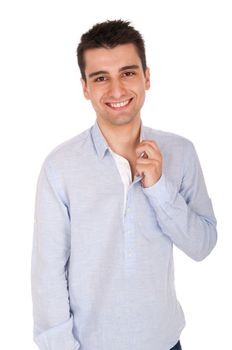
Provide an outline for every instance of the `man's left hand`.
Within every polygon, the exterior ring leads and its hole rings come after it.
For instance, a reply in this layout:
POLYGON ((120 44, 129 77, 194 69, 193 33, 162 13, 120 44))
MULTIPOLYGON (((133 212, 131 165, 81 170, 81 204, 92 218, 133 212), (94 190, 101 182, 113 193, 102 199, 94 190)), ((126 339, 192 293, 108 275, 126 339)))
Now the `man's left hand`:
POLYGON ((151 140, 143 140, 138 145, 135 150, 137 157, 136 161, 135 166, 137 173, 136 175, 143 176, 141 182, 143 187, 150 187, 158 181, 162 175, 162 155, 155 141, 151 140))

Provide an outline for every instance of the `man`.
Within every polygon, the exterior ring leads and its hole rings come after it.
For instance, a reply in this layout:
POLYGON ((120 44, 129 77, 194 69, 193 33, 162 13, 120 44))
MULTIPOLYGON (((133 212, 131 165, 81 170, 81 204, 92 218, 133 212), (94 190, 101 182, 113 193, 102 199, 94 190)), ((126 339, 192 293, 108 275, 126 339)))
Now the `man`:
POLYGON ((41 350, 158 350, 181 349, 180 334, 185 325, 184 313, 176 297, 174 282, 173 244, 197 261, 204 259, 212 250, 217 241, 216 221, 195 148, 189 140, 174 134, 155 130, 142 124, 140 112, 144 102, 146 90, 150 87, 149 69, 146 64, 143 37, 127 22, 119 20, 97 24, 82 36, 77 51, 84 96, 90 100, 96 113, 96 120, 93 126, 52 150, 45 159, 38 180, 35 210, 35 220, 32 262, 32 288, 34 319, 34 339, 41 350))

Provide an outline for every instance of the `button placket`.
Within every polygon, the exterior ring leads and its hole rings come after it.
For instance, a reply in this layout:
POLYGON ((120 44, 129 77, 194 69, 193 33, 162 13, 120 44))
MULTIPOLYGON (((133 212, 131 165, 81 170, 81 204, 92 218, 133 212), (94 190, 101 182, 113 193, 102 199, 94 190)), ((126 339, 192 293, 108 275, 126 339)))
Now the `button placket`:
POLYGON ((130 186, 127 193, 126 204, 126 208, 124 218, 124 239, 125 247, 124 245, 125 263, 125 267, 127 271, 129 271, 134 270, 135 266, 135 245, 134 224, 133 209, 133 204, 131 201, 131 194, 133 190, 133 186, 130 186))

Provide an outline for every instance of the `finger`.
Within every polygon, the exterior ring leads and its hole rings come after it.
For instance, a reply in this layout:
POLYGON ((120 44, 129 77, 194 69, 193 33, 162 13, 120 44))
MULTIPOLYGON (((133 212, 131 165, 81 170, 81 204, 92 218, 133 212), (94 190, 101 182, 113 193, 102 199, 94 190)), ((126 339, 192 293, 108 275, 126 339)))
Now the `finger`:
POLYGON ((137 157, 141 157, 146 154, 149 158, 153 158, 156 151, 151 145, 147 144, 143 143, 145 144, 141 144, 137 146, 135 150, 137 157))
POLYGON ((145 151, 141 153, 140 152, 139 158, 142 158, 147 159, 148 157, 148 156, 145 151))
POLYGON ((156 159, 161 157, 161 155, 159 149, 153 148, 155 147, 147 143, 145 145, 145 143, 136 147, 135 151, 138 158, 139 157, 148 158, 152 159, 156 159), (143 155, 144 153, 144 157, 143 155))
POLYGON ((151 159, 147 158, 149 159, 138 158, 135 164, 137 166, 141 166, 139 165, 146 166, 152 166, 159 165, 162 163, 159 160, 155 159, 151 159))
POLYGON ((145 139, 147 140, 143 140, 139 143, 141 144, 145 143, 149 144, 156 149, 159 150, 159 148, 157 144, 154 140, 149 140, 145 139))
POLYGON ((160 152, 160 151, 156 143, 154 142, 156 141, 150 140, 144 140, 142 141, 137 145, 136 150, 138 149, 140 150, 141 148, 150 147, 155 151, 155 150, 159 152, 160 152))

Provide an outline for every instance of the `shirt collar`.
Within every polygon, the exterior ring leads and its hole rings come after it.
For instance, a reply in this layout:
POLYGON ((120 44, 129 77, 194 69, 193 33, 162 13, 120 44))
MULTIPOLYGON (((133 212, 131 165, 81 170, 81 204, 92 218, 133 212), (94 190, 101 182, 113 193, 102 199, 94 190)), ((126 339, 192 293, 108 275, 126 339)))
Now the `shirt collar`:
MULTIPOLYGON (((110 148, 105 138, 102 133, 96 119, 94 124, 91 129, 91 133, 93 142, 97 153, 100 159, 101 159, 105 156, 106 150, 110 150, 110 148)), ((141 120, 140 135, 140 142, 145 138, 144 135, 144 127, 141 120)))

